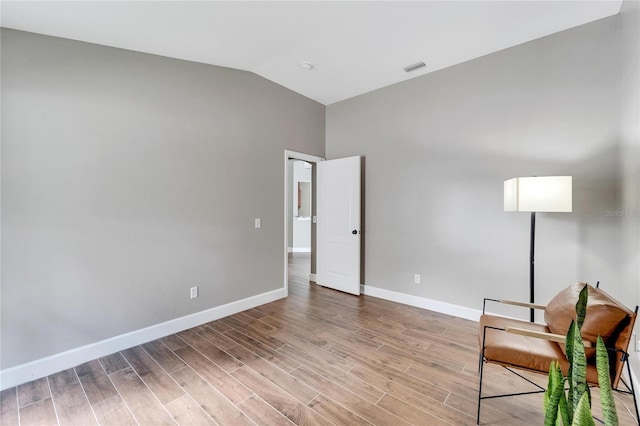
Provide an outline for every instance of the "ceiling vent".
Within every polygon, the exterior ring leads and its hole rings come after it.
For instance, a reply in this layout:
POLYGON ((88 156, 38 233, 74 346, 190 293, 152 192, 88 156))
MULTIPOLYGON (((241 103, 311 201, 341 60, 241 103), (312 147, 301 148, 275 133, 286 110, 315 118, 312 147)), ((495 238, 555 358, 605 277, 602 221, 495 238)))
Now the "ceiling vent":
POLYGON ((407 73, 421 68, 426 66, 427 65, 423 62, 420 62, 409 65, 403 68, 407 73))

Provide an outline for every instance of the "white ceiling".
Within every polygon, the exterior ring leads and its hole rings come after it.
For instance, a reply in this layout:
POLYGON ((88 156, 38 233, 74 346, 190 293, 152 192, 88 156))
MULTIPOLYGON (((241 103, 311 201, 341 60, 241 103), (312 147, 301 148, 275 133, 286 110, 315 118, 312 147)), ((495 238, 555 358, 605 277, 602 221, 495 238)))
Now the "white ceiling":
POLYGON ((576 26, 618 13, 623 1, 511 1, 281 1, 211 1, 1 1, 1 25, 5 27, 171 57, 251 71, 326 105, 576 26), (403 67, 423 60, 428 67, 409 73, 404 72, 403 67), (298 66, 304 60, 315 65, 314 71, 306 71, 298 66))

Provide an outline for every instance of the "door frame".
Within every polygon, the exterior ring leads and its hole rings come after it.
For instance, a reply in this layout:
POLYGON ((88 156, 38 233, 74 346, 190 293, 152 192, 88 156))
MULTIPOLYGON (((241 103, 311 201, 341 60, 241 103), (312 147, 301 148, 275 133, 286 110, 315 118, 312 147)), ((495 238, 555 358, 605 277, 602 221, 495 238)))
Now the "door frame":
MULTIPOLYGON (((288 296, 288 229, 288 220, 291 213, 289 206, 289 201, 290 195, 288 192, 288 181, 294 177, 289 175, 288 161, 291 159, 305 161, 314 165, 325 160, 325 158, 289 150, 284 150, 284 227, 283 254, 284 276, 284 285, 285 297, 288 296)), ((312 205, 316 206, 316 191, 312 191, 312 205)), ((315 255, 315 248, 312 243, 311 250, 311 255, 315 255)), ((312 219, 314 215, 312 210, 312 219)), ((313 227, 313 219, 311 224, 313 227)))

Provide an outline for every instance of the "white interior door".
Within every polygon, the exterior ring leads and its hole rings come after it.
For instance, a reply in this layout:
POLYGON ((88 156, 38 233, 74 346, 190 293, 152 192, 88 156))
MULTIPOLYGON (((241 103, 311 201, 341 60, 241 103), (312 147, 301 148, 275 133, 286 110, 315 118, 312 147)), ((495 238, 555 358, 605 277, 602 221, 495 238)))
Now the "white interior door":
POLYGON ((317 255, 316 282, 321 285, 356 295, 360 295, 360 248, 361 232, 360 228, 361 194, 360 169, 361 158, 357 156, 321 162, 317 164, 317 255))

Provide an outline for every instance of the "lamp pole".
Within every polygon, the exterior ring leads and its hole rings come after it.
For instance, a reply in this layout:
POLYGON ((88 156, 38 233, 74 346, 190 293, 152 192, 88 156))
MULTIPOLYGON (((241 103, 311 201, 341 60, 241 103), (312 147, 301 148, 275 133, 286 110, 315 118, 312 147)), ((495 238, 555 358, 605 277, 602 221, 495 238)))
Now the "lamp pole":
MULTIPOLYGON (((536 213, 531 211, 531 221, 530 244, 530 303, 535 303, 534 278, 534 261, 535 239, 535 227, 536 213)), ((534 323, 535 319, 534 309, 530 307, 530 322, 534 323)))

